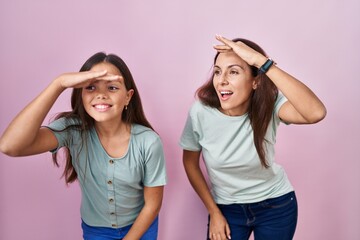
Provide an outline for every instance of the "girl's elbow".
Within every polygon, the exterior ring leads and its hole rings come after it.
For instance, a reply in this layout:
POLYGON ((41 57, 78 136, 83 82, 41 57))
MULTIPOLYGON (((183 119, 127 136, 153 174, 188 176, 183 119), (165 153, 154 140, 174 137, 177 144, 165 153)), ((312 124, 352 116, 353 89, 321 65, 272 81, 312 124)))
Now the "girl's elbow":
POLYGON ((25 145, 18 142, 13 139, 5 138, 1 138, 0 141, 0 152, 8 156, 15 157, 25 156, 27 155, 26 151, 27 147, 25 145))
POLYGON ((161 203, 148 205, 145 204, 144 208, 148 210, 145 210, 149 213, 151 213, 153 215, 157 215, 159 214, 161 209, 162 203, 160 202, 161 203))
POLYGON ((4 142, 0 142, 0 152, 1 152, 6 155, 13 157, 17 157, 22 155, 21 154, 20 151, 15 148, 9 144, 4 142))

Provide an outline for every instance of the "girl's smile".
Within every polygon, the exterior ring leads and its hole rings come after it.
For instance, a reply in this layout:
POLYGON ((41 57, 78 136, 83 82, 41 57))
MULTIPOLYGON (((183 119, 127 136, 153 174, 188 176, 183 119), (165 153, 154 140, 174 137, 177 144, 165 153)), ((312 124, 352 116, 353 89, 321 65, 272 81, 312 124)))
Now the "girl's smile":
MULTIPOLYGON (((111 81, 101 80, 95 80, 89 83, 89 85, 83 88, 82 96, 84 107, 87 113, 97 122, 120 121, 122 113, 124 109, 130 102, 133 92, 132 88, 128 91, 125 86, 123 78, 118 80, 111 81)), ((103 62, 98 64, 97 64, 91 68, 92 71, 96 71, 107 70, 108 75, 121 75, 118 69, 113 65, 109 63, 103 62)))

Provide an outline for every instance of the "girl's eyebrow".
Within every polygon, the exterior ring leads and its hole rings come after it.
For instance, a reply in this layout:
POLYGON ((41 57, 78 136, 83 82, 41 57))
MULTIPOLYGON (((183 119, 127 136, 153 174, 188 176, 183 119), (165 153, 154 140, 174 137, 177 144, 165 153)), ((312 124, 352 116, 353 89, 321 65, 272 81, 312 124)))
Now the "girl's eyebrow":
POLYGON ((102 81, 105 81, 107 85, 108 84, 111 84, 116 83, 123 84, 123 82, 119 80, 108 81, 104 80, 95 80, 90 83, 92 84, 96 84, 102 81))

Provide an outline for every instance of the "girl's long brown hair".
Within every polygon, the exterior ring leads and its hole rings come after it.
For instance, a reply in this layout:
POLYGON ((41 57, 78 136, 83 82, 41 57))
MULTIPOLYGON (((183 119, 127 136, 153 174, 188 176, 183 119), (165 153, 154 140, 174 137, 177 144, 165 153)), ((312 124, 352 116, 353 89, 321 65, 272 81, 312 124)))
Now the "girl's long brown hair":
MULTIPOLYGON (((278 89, 270 79, 264 73, 259 73, 257 68, 254 66, 249 66, 257 84, 257 88, 251 93, 248 114, 253 131, 254 143, 262 165, 267 168, 269 165, 266 159, 266 154, 264 147, 265 135, 272 116, 275 103, 278 93, 278 89)), ((213 84, 213 79, 214 75, 212 75, 210 79, 196 91, 198 97, 202 103, 214 108, 221 108, 220 102, 213 84)), ((267 56, 263 49, 255 43, 249 40, 240 38, 237 38, 232 40, 236 42, 240 41, 265 56, 267 56)), ((219 53, 217 53, 214 59, 214 63, 215 65, 219 53)))
MULTIPOLYGON (((88 71, 95 65, 102 62, 106 62, 111 64, 118 68, 122 75, 124 80, 125 86, 127 90, 133 89, 134 92, 126 110, 123 111, 121 118, 125 123, 131 124, 136 123, 153 129, 151 125, 148 121, 144 113, 139 93, 135 84, 135 82, 129 69, 123 60, 119 57, 113 54, 106 54, 102 52, 98 52, 89 58, 80 69, 80 72, 84 71, 88 71)), ((87 131, 94 126, 94 119, 89 116, 85 110, 82 100, 82 88, 74 88, 72 92, 71 103, 72 111, 67 112, 63 112, 57 115, 54 119, 65 118, 74 118, 80 120, 80 124, 68 126, 67 128, 74 128, 80 130, 83 139, 82 143, 86 143, 85 139, 87 136, 87 131)), ((79 156, 71 156, 68 148, 64 148, 66 159, 66 163, 63 175, 67 184, 74 182, 79 177, 73 166, 71 158, 79 156)), ((58 158, 58 153, 53 153, 53 160, 55 165, 59 167, 58 158)), ((87 148, 86 144, 85 146, 80 146, 87 148)), ((64 129, 59 131, 64 131, 64 129)))

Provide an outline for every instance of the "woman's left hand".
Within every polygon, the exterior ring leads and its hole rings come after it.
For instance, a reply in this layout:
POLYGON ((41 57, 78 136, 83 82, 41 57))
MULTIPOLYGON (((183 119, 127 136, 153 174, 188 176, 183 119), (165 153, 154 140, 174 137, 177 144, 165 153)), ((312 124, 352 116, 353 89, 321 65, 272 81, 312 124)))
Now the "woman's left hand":
POLYGON ((219 35, 216 35, 216 39, 225 45, 215 45, 214 48, 220 53, 222 53, 232 51, 234 52, 242 59, 248 64, 252 66, 259 67, 263 64, 264 61, 266 61, 266 57, 261 54, 248 46, 242 42, 241 41, 235 42, 219 35))

